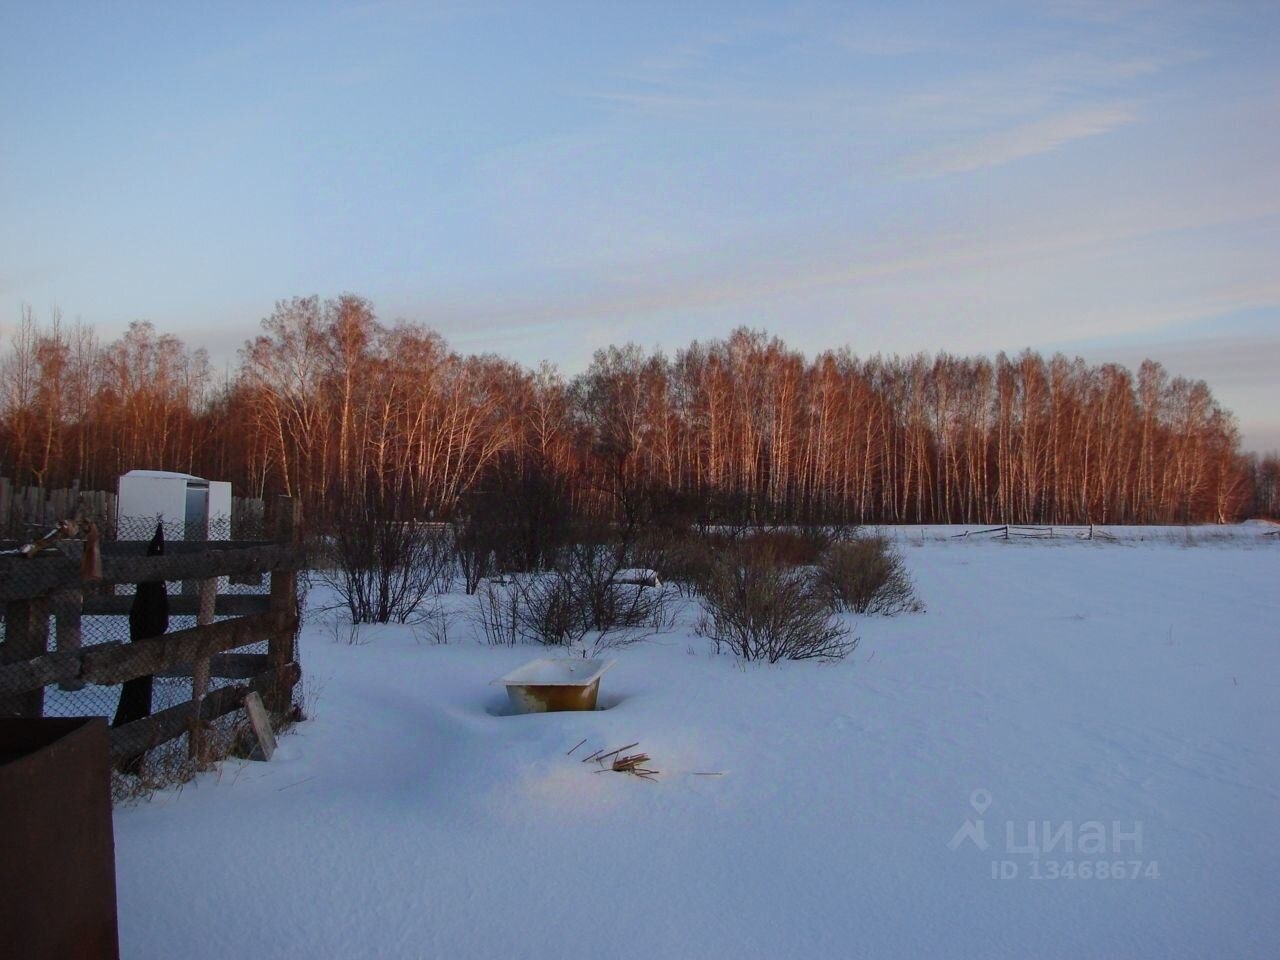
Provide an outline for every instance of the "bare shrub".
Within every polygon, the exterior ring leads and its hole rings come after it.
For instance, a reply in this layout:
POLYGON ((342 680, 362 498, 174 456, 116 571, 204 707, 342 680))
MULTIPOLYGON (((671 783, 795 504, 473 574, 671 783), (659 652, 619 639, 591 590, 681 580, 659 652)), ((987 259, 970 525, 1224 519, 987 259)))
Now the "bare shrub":
POLYGON ((647 566, 659 572, 664 581, 672 583, 683 597, 696 595, 713 571, 717 558, 732 550, 739 556, 754 555, 781 566, 814 566, 836 538, 825 528, 816 526, 763 530, 744 527, 711 530, 669 527, 642 530, 637 540, 637 554, 647 566))
POLYGON ((604 545, 587 541, 566 549, 555 568, 547 572, 514 574, 501 581, 489 580, 478 590, 478 611, 482 630, 491 644, 511 645, 518 641, 553 646, 568 646, 582 642, 590 636, 596 649, 631 642, 670 628, 673 621, 667 592, 662 588, 620 582, 619 573, 628 568, 629 553, 617 545, 604 545))
POLYGON ((668 528, 642 530, 635 553, 636 565, 655 570, 664 582, 672 585, 681 596, 693 596, 711 573, 716 554, 716 548, 707 536, 687 529, 668 528))
POLYGON ((837 608, 853 612, 889 615, 905 612, 920 612, 924 608, 915 596, 913 586, 902 556, 888 539, 880 535, 859 534, 850 539, 832 544, 822 556, 819 565, 819 581, 837 608))
POLYGON ((420 612, 412 631, 416 641, 421 643, 424 636, 432 645, 447 645, 454 625, 460 614, 453 610, 446 610, 437 598, 430 603, 420 612))
POLYGON ((570 645, 581 639, 587 631, 586 618, 569 582, 557 572, 519 576, 514 580, 519 596, 515 617, 518 635, 526 642, 548 645, 570 645))
POLYGON ((513 581, 499 581, 489 580, 476 590, 478 618, 486 640, 490 645, 513 646, 522 635, 518 629, 522 611, 522 596, 518 585, 513 581))
POLYGON ((329 631, 335 644, 354 646, 362 646, 368 641, 361 636, 360 624, 352 621, 349 617, 339 614, 329 623, 329 631))
POLYGON ((578 619, 579 639, 590 633, 595 633, 594 644, 597 648, 631 642, 671 628, 672 619, 668 593, 662 586, 647 586, 624 581, 623 572, 638 565, 637 554, 625 543, 594 543, 589 540, 566 549, 555 572, 557 580, 564 584, 567 595, 578 619))
POLYGON ((420 603, 436 589, 442 575, 441 559, 448 557, 441 540, 442 532, 436 525, 401 519, 377 496, 344 497, 344 503, 333 512, 321 545, 328 562, 319 565, 318 578, 332 587, 346 606, 352 623, 405 623, 414 616, 420 603))
POLYGON ((756 552, 768 552, 776 563, 785 566, 811 566, 816 564, 832 542, 831 536, 822 527, 804 527, 757 531, 749 534, 739 540, 745 550, 756 552))
POLYGON ((464 506, 452 523, 452 544, 455 562, 463 580, 465 592, 469 595, 475 594, 484 580, 494 574, 508 533, 501 510, 493 499, 486 495, 474 494, 466 499, 464 506))
POLYGON ((199 771, 199 763, 188 754, 188 739, 184 736, 157 746, 148 751, 143 760, 127 773, 114 768, 110 771, 112 803, 128 805, 151 799, 159 791, 169 789, 180 789, 194 778, 199 771))
POLYGON ((432 588, 437 594, 445 594, 451 590, 455 580, 457 570, 452 539, 452 531, 449 526, 443 523, 421 523, 421 533, 424 540, 421 556, 422 575, 430 580, 432 588))
POLYGON ((697 631, 745 660, 839 660, 855 649, 857 638, 850 638, 848 629, 835 615, 828 596, 810 571, 787 567, 770 550, 758 547, 749 551, 728 551, 716 562, 712 573, 702 586, 704 612, 697 631))
POLYGON ((433 535, 424 525, 411 521, 370 521, 363 517, 340 523, 331 545, 333 568, 318 573, 341 597, 354 623, 405 623, 411 618, 424 598, 434 591, 438 579, 429 560, 433 535))
POLYGON ((490 644, 512 646, 518 642, 548 645, 570 645, 581 639, 587 631, 586 622, 578 601, 565 579, 556 572, 529 574, 518 574, 486 581, 477 591, 479 618, 482 631, 490 644))

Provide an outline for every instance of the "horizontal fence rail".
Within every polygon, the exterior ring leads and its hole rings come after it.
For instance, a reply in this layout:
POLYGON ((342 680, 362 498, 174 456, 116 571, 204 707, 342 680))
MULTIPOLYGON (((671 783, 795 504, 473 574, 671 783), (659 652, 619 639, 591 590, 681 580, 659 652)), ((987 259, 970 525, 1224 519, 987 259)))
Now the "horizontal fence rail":
POLYGON ((950 539, 964 539, 983 536, 1007 540, 1015 537, 1027 539, 1053 539, 1066 538, 1080 540, 1116 540, 1115 536, 1092 525, 1082 526, 1043 526, 1003 525, 973 530, 967 529, 960 533, 952 535, 950 539))

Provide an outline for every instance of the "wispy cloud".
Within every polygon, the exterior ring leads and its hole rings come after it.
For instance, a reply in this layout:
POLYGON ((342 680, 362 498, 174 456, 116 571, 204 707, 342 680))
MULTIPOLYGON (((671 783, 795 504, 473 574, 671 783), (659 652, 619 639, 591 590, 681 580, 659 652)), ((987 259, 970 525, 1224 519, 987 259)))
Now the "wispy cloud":
POLYGON ((1031 156, 1047 153, 1073 141, 1097 136, 1137 120, 1137 109, 1131 103, 1109 103, 1075 109, 1021 124, 1005 130, 918 153, 908 158, 903 165, 908 173, 920 176, 931 176, 967 172, 1001 165, 1031 156))
MULTIPOLYGON (((792 257, 742 251, 709 262, 705 255, 691 264, 669 258, 635 261, 625 270, 614 270, 609 282, 575 286, 559 285, 543 296, 480 296, 468 291, 453 304, 435 303, 428 313, 439 321, 477 331, 498 323, 508 330, 526 324, 593 322, 603 317, 651 318, 733 305, 754 304, 824 290, 840 291, 852 301, 875 288, 928 290, 935 294, 947 278, 1011 276, 1026 272, 1032 265, 1058 262, 1082 254, 1093 255, 1170 232, 1193 231, 1217 227, 1237 229, 1249 223, 1280 217, 1280 200, 1227 203, 1216 195, 1157 206, 1140 203, 1116 206, 1107 217, 1074 224, 1010 224, 977 240, 964 232, 938 233, 852 248, 830 236, 814 246, 826 253, 798 252, 792 257)), ((1149 312, 1135 318, 1131 308, 1099 309, 1089 331, 1147 329, 1237 309, 1280 304, 1280 282, 1268 277, 1252 284, 1214 292, 1171 306, 1146 305, 1149 312)), ((1024 324, 1023 336, 1034 336, 1024 324)))
POLYGON ((598 100, 640 112, 665 116, 691 116, 722 108, 725 102, 723 97, 639 92, 589 92, 584 95, 590 99, 598 100))
POLYGON ((1068 19, 1099 23, 1114 23, 1141 14, 1148 14, 1158 5, 1155 0, 1057 0, 1045 6, 1046 14, 1068 19))

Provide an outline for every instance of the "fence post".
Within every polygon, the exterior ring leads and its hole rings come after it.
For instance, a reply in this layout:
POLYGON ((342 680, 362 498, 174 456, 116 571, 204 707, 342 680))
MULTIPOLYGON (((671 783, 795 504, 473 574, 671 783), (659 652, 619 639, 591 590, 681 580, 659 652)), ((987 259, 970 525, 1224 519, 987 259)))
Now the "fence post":
MULTIPOLYGON (((205 726, 201 719, 200 705, 208 690, 210 674, 210 657, 197 658, 192 665, 192 699, 196 707, 188 737, 188 754, 196 763, 198 768, 203 769, 205 756, 205 726)), ((217 577, 197 581, 198 599, 197 626, 213 624, 217 592, 217 577)))
POLYGON ((12 485, 8 478, 0 477, 0 536, 7 536, 9 532, 12 509, 12 485))
MULTIPOLYGON (((42 656, 47 652, 49 609, 48 596, 10 601, 6 605, 6 630, 5 643, 0 646, 0 662, 13 663, 42 656)), ((35 690, 0 699, 0 716, 16 716, 31 719, 38 719, 43 715, 44 687, 35 690)))
MULTIPOLYGON (((54 591, 50 597, 51 608, 55 621, 55 647, 56 651, 79 650, 82 644, 82 631, 81 622, 83 602, 83 592, 81 588, 76 588, 54 591)), ((66 691, 77 691, 83 689, 86 684, 81 680, 70 680, 59 683, 60 689, 66 691)))
MULTIPOLYGON (((279 679, 283 676, 284 668, 295 659, 294 643, 298 620, 296 588, 296 571, 290 570, 272 570, 270 582, 270 607, 278 621, 268 640, 268 663, 279 679)), ((276 501, 275 538, 278 542, 300 549, 302 537, 301 504, 300 500, 280 495, 276 501)), ((291 688, 278 681, 265 700, 269 710, 283 713, 290 709, 292 698, 291 688)))

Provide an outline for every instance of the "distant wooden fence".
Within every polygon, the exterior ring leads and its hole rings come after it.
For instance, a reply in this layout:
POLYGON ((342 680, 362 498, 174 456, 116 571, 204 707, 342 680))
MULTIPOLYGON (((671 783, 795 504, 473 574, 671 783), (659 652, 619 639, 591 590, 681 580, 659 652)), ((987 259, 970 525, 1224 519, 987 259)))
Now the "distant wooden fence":
MULTIPOLYGON (((117 496, 114 492, 85 490, 77 486, 47 490, 42 487, 16 487, 8 478, 0 477, 0 536, 22 537, 33 527, 49 527, 59 520, 82 515, 97 522, 103 536, 110 539, 115 537, 117 514, 117 496)), ((265 502, 259 498, 232 497, 231 536, 245 530, 257 532, 264 529, 265 502)))
POLYGON ((163 557, 145 556, 146 542, 103 542, 101 582, 82 580, 79 542, 67 541, 32 558, 0 554, 0 599, 5 613, 5 636, 0 648, 0 716, 39 717, 44 713, 45 688, 55 684, 66 691, 89 684, 113 685, 147 675, 192 676, 192 699, 111 730, 111 756, 128 757, 190 732, 192 756, 199 756, 204 724, 241 707, 247 694, 257 691, 271 711, 287 712, 302 671, 294 648, 299 619, 295 576, 305 563, 298 502, 282 497, 277 505, 275 540, 263 541, 170 542, 163 557), (81 617, 128 617, 132 597, 109 593, 109 585, 148 581, 185 581, 197 584, 192 593, 169 596, 171 615, 195 614, 197 626, 134 642, 110 642, 81 647, 81 617), (240 578, 270 574, 269 594, 217 595, 217 577, 240 578), (266 654, 227 653, 266 640, 266 654), (209 690, 210 677, 248 681, 209 690), (50 619, 54 621, 54 645, 50 651, 50 619))
POLYGON ((1008 540, 1014 537, 1029 539, 1053 539, 1061 537, 1068 537, 1079 540, 1116 539, 1113 535, 1097 528, 1092 524, 1082 527, 1068 527, 1004 525, 976 530, 966 530, 961 533, 952 535, 951 539, 966 539, 970 537, 988 536, 998 539, 1008 540))

